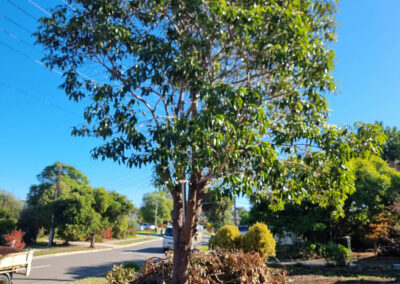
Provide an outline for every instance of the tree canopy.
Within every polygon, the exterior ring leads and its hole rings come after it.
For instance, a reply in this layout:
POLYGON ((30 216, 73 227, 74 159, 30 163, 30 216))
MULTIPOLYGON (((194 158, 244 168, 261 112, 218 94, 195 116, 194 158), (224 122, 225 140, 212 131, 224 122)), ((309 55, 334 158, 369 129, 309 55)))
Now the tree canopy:
POLYGON ((293 233, 307 241, 316 242, 325 242, 349 235, 352 237, 352 242, 354 246, 359 247, 371 245, 369 238, 371 231, 371 225, 380 223, 380 218, 384 215, 394 215, 389 211, 398 201, 400 190, 400 174, 379 157, 373 155, 367 158, 357 158, 352 161, 350 165, 354 175, 355 183, 355 192, 348 197, 343 208, 343 216, 333 215, 334 207, 321 208, 318 204, 314 204, 310 202, 302 202, 302 204, 295 204, 287 205, 283 211, 274 211, 269 208, 269 201, 254 202, 250 212, 250 222, 254 223, 258 221, 262 221, 268 223, 271 227, 274 233, 283 236, 289 232, 293 233))
POLYGON ((110 192, 103 188, 99 188, 93 189, 90 185, 88 178, 81 172, 72 166, 57 162, 52 165, 48 166, 37 176, 40 183, 36 185, 32 185, 28 194, 27 201, 28 206, 23 211, 18 225, 26 232, 24 239, 29 242, 35 241, 40 228, 49 229, 53 213, 54 217, 54 225, 60 237, 67 241, 75 239, 87 237, 89 233, 96 233, 100 231, 112 227, 112 232, 114 237, 120 237, 124 235, 128 225, 127 219, 133 208, 132 203, 124 196, 114 191, 110 192), (55 193, 57 182, 57 178, 60 164, 62 169, 60 177, 60 189, 57 198, 55 198, 55 193))
MULTIPOLYGON (((61 86, 71 100, 90 102, 84 113, 85 124, 73 130, 75 135, 100 137, 105 143, 92 150, 95 158, 109 158, 129 166, 155 165, 157 181, 168 186, 174 201, 173 219, 175 245, 173 283, 186 283, 190 242, 200 215, 203 197, 208 187, 216 186, 227 194, 250 193, 257 192, 274 200, 270 205, 281 209, 286 202, 300 202, 304 197, 323 205, 334 204, 341 207, 353 187, 346 164, 355 153, 352 148, 360 142, 351 131, 327 124, 328 106, 325 94, 336 91, 331 73, 334 65, 335 13, 336 0, 285 0, 277 1, 239 0, 227 1, 179 0, 158 1, 136 0, 127 2, 114 0, 76 0, 56 7, 48 18, 41 18, 36 40, 48 51, 44 61, 47 66, 63 71, 64 82, 61 86), (90 78, 79 70, 88 65, 106 71, 107 78, 90 78), (186 184, 189 188, 187 202, 182 189, 186 184)), ((373 137, 368 144, 373 147, 373 137)))
POLYGON ((173 208, 173 204, 171 196, 167 192, 163 191, 157 191, 148 193, 143 196, 142 202, 142 206, 139 211, 139 216, 143 221, 147 223, 154 224, 155 219, 155 215, 156 205, 158 202, 157 209, 157 223, 160 224, 165 220, 170 221, 171 219, 171 213, 173 208))
POLYGON ((9 233, 16 228, 16 225, 23 207, 23 202, 15 198, 14 195, 5 191, 0 189, 0 243, 2 243, 4 235, 9 233))

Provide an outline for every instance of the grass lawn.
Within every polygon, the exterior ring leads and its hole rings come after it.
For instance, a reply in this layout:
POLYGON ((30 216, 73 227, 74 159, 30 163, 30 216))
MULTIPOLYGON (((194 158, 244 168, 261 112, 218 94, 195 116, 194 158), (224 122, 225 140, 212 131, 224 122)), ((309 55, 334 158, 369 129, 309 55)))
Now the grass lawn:
POLYGON ((34 252, 34 256, 39 256, 53 254, 70 252, 83 251, 96 250, 96 248, 83 247, 75 246, 67 246, 63 247, 54 247, 46 249, 37 250, 34 252))
POLYGON ((106 284, 107 282, 105 278, 103 277, 90 277, 82 279, 76 281, 70 282, 68 283, 77 284, 106 284))
POLYGON ((198 249, 201 251, 208 251, 209 250, 208 245, 203 245, 205 246, 202 246, 198 249))
MULTIPOLYGON (((140 235, 148 235, 160 233, 161 231, 159 228, 156 233, 154 230, 149 230, 137 231, 137 233, 135 234, 140 235)), ((166 229, 163 229, 163 233, 165 230, 166 229)))
POLYGON ((325 266, 317 267, 302 265, 287 265, 282 268, 273 268, 270 264, 270 269, 283 269, 287 271, 287 277, 290 282, 303 284, 308 283, 325 283, 329 284, 338 283, 366 283, 370 284, 375 283, 400 283, 400 270, 394 270, 389 266, 373 264, 375 265, 362 265, 354 267, 350 266, 342 267, 325 266))
POLYGON ((119 240, 118 245, 125 245, 132 244, 144 241, 158 239, 154 237, 148 237, 147 238, 143 238, 133 239, 124 241, 120 241, 119 240))

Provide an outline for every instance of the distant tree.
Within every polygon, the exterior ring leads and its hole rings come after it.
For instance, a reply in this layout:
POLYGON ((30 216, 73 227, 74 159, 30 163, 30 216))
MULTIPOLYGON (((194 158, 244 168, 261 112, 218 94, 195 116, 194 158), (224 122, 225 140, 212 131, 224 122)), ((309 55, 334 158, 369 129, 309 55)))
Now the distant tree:
MULTIPOLYGON (((386 143, 383 147, 382 155, 381 156, 384 160, 388 162, 390 166, 391 166, 399 171, 400 171, 400 129, 399 131, 396 127, 390 128, 391 127, 386 127, 385 129, 384 127, 384 132, 387 137, 387 139, 386 143)), ((383 126, 382 122, 381 125, 383 126)))
POLYGON ((14 195, 5 191, 0 189, 0 244, 4 244, 4 235, 11 233, 16 227, 21 212, 23 208, 23 202, 15 198, 14 195))
POLYGON ((351 235, 355 244, 364 245, 368 245, 367 235, 370 234, 371 229, 370 225, 373 223, 379 223, 379 217, 389 213, 388 209, 394 205, 400 192, 400 173, 388 165, 388 163, 379 157, 372 156, 367 159, 363 159, 359 158, 354 160, 352 165, 355 177, 355 183, 356 191, 346 200, 344 208, 345 217, 341 218, 336 230, 343 235, 351 235))
POLYGON ((249 211, 247 209, 243 208, 241 210, 240 208, 239 215, 238 213, 240 220, 240 225, 249 225, 251 224, 249 211))
MULTIPOLYGON (((250 222, 253 223, 260 221, 267 223, 275 234, 283 236, 286 232, 291 232, 308 241, 313 241, 324 242, 348 235, 352 236, 352 243, 356 246, 368 246, 371 233, 371 224, 379 224, 383 217, 394 214, 389 212, 388 208, 393 208, 397 201, 398 195, 400 192, 400 173, 393 169, 383 160, 379 157, 373 155, 363 159, 361 158, 354 159, 349 166, 352 170, 355 181, 355 192, 349 196, 343 207, 343 215, 335 214, 335 209, 331 206, 322 209, 318 204, 307 201, 297 204, 288 204, 283 211, 275 211, 270 209, 270 201, 267 199, 253 203, 250 213, 250 222)), ((380 228, 378 225, 373 228, 380 228)))
POLYGON ((209 191, 205 196, 203 200, 203 204, 202 209, 209 222, 211 223, 215 231, 219 230, 223 225, 227 225, 232 223, 231 219, 232 217, 233 198, 224 196, 220 196, 214 191, 209 191))
MULTIPOLYGON (((23 230, 28 233, 24 236, 24 240, 28 243, 35 241, 40 227, 50 230, 52 226, 52 217, 53 213, 52 204, 59 197, 69 193, 73 189, 85 187, 89 186, 89 180, 84 174, 72 166, 57 162, 49 166, 45 167, 41 173, 37 177, 39 184, 31 186, 27 198, 27 206, 21 216, 20 225, 23 230), (61 166, 59 187, 57 191, 58 174, 61 166)), ((53 243, 51 239, 49 243, 53 243)))
POLYGON ((94 194, 95 202, 94 204, 95 210, 101 214, 103 226, 112 228, 112 233, 113 237, 119 238, 124 237, 128 227, 128 218, 130 214, 134 209, 133 204, 128 200, 126 196, 120 194, 114 191, 110 192, 107 191, 103 188, 94 189, 94 194))
POLYGON ((80 237, 85 238, 90 238, 91 242, 90 246, 94 248, 95 233, 106 227, 102 222, 101 214, 95 210, 95 200, 93 190, 89 187, 83 187, 79 189, 74 189, 68 194, 62 196, 52 203, 55 215, 55 223, 58 230, 58 235, 67 242, 80 237))
POLYGON ((153 224, 155 220, 155 215, 156 205, 158 201, 157 216, 157 223, 160 224, 164 220, 171 220, 171 213, 173 209, 173 204, 171 196, 167 192, 163 191, 153 191, 155 192, 148 193, 143 196, 141 209, 140 207, 139 212, 139 216, 144 222, 148 223, 153 224))

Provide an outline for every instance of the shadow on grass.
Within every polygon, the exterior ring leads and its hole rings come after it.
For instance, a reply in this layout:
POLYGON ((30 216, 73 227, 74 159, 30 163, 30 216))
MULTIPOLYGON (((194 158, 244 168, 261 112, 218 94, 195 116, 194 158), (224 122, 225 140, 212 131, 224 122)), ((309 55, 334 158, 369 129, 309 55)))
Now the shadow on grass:
POLYGON ((66 273, 67 274, 72 275, 73 279, 77 280, 89 277, 104 277, 107 273, 107 272, 111 271, 114 265, 117 265, 131 263, 133 262, 141 266, 144 264, 144 260, 136 260, 134 261, 128 261, 110 262, 105 264, 94 266, 87 266, 73 267, 69 269, 66 273))
MULTIPOLYGON (((382 283, 382 281, 386 281, 383 283, 400 283, 400 271, 392 269, 390 266, 370 265, 362 265, 354 267, 345 267, 323 266, 316 267, 316 266, 299 265, 293 264, 295 265, 287 265, 283 267, 288 271, 288 276, 297 276, 301 275, 303 276, 307 275, 331 277, 339 277, 354 278, 347 280, 339 280, 335 283, 382 283), (391 277, 394 281, 387 282, 391 277), (370 279, 368 278, 378 278, 376 279, 370 279)), ((283 266, 277 265, 268 265, 271 267, 281 267, 283 266)))

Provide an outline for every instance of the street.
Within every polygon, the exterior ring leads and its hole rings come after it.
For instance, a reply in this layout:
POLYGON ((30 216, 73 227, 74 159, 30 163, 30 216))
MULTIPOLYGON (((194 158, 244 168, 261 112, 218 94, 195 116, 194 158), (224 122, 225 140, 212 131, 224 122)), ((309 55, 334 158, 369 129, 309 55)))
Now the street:
POLYGON ((120 249, 79 254, 59 256, 51 256, 43 258, 33 259, 32 270, 30 276, 26 277, 25 276, 16 274, 13 280, 13 284, 44 283, 64 283, 87 277, 94 277, 103 276, 112 269, 113 265, 118 265, 125 262, 133 261, 141 265, 145 260, 151 257, 165 257, 162 247, 162 240, 160 239, 140 244, 134 244, 131 246, 120 249))

